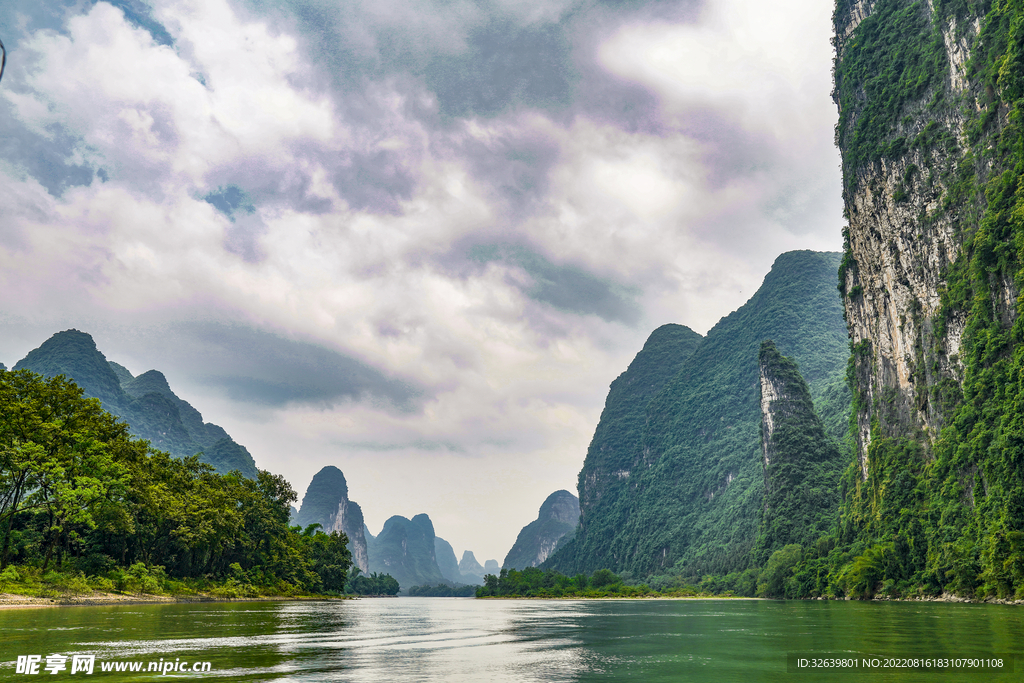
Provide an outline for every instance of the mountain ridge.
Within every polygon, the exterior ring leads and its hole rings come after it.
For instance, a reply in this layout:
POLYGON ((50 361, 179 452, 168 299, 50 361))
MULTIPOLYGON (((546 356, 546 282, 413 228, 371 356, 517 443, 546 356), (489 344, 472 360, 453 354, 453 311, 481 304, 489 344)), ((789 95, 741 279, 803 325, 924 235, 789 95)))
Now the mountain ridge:
POLYGON ((254 460, 245 448, 236 442, 219 426, 203 422, 201 414, 185 401, 174 394, 162 373, 150 371, 136 378, 121 365, 111 364, 97 347, 91 335, 75 329, 69 329, 53 335, 16 364, 13 369, 27 369, 46 377, 63 375, 74 381, 83 391, 85 396, 99 399, 105 409, 126 422, 133 436, 150 441, 153 447, 164 450, 177 457, 187 457, 201 452, 200 461, 212 464, 221 475, 236 469, 249 478, 256 478, 257 470, 254 460))
MULTIPOLYGON (((726 316, 689 350, 678 346, 677 370, 653 396, 622 394, 631 405, 606 405, 601 422, 614 421, 619 414, 643 414, 642 428, 628 432, 632 443, 611 445, 603 438, 608 426, 599 423, 580 476, 580 525, 575 537, 558 550, 543 566, 571 574, 607 568, 643 576, 670 571, 693 576, 742 568, 749 563, 761 516, 764 480, 759 456, 761 415, 758 382, 758 354, 762 340, 773 339, 780 349, 799 362, 823 421, 834 432, 843 433, 851 399, 845 388, 845 373, 849 351, 841 301, 835 285, 841 254, 798 251, 779 255, 758 291, 743 306, 726 316), (604 469, 617 475, 595 489, 587 473, 604 469)), ((642 367, 645 355, 642 350, 633 361, 642 367)))

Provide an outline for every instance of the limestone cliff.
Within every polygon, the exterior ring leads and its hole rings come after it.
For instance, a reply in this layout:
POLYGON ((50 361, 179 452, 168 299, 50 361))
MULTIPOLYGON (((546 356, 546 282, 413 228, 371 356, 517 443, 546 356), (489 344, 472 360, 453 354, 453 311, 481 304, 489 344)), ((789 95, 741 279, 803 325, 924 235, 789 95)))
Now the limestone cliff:
POLYGON ((393 516, 386 521, 382 530, 370 543, 369 564, 370 572, 389 574, 397 580, 404 591, 414 586, 435 586, 446 582, 436 560, 435 535, 432 523, 427 514, 418 514, 410 520, 400 516, 393 516))
MULTIPOLYGON (((1024 272, 1024 9, 1020 0, 838 0, 835 16, 835 98, 840 110, 835 136, 843 157, 845 207, 849 222, 840 282, 854 352, 849 374, 853 390, 857 462, 844 484, 848 493, 841 518, 839 542, 873 544, 850 566, 870 569, 894 595, 907 590, 1024 597, 1024 592, 1024 398, 1024 325, 1018 317, 1024 272)), ((879 586, 865 579, 846 587, 858 595, 872 595, 879 586)))
MULTIPOLYGON (((944 423, 943 392, 935 390, 946 380, 959 384, 964 376, 959 350, 966 320, 965 312, 948 309, 937 334, 936 325, 950 268, 961 253, 964 233, 976 228, 978 205, 956 202, 957 185, 969 170, 968 111, 979 106, 968 72, 968 60, 980 30, 980 18, 937 13, 933 2, 907 2, 900 0, 840 2, 836 12, 837 60, 835 98, 841 109, 836 140, 844 155, 845 208, 849 220, 846 257, 841 272, 847 322, 856 352, 854 356, 858 390, 857 443, 862 478, 867 478, 872 419, 876 420, 880 435, 906 435, 922 429, 922 443, 930 445, 944 423), (886 75, 873 77, 862 70, 870 66, 886 75), (893 79, 894 68, 904 70, 893 79)), ((1017 295, 1012 280, 996 282, 1000 308, 1009 314, 1017 295)))
POLYGON ((538 514, 538 518, 523 528, 519 534, 515 543, 503 562, 502 567, 522 570, 528 567, 538 566, 548 558, 566 536, 574 533, 580 514, 580 508, 578 498, 567 491, 561 490, 550 495, 542 504, 538 514))
POLYGON ((771 340, 762 343, 759 355, 759 378, 761 402, 761 435, 764 494, 762 516, 753 556, 756 563, 763 564, 772 552, 792 543, 811 545, 830 530, 836 518, 839 501, 838 483, 844 464, 838 445, 826 433, 815 412, 810 393, 794 361, 780 354, 771 340))
POLYGON ((364 535, 365 526, 361 509, 358 504, 349 500, 346 480, 341 470, 333 466, 325 466, 312 479, 303 498, 299 512, 295 517, 295 524, 304 527, 311 524, 320 524, 325 533, 336 531, 344 533, 348 536, 353 563, 366 574, 371 570, 366 537, 364 535))

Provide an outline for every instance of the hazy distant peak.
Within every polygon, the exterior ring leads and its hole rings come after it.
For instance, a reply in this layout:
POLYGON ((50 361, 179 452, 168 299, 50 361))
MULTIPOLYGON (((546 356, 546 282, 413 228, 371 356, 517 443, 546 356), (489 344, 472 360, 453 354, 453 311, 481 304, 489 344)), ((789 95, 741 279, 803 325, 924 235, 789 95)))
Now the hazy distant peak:
POLYGON ((573 525, 577 524, 580 514, 579 499, 567 490, 560 490, 551 494, 542 504, 540 508, 538 518, 542 520, 549 519, 573 525))
POLYGON ((505 558, 502 566, 506 568, 524 569, 528 567, 538 566, 554 553, 560 546, 573 537, 580 515, 579 501, 576 496, 565 490, 560 490, 550 494, 541 505, 537 519, 523 528, 518 536, 514 545, 505 558))

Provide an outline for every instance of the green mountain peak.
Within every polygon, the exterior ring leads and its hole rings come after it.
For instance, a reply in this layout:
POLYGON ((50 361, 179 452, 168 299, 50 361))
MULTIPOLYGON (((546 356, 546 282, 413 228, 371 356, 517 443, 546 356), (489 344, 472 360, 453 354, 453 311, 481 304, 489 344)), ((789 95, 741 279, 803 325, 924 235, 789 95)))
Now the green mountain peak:
POLYGON ((98 398, 105 409, 127 423, 132 434, 177 457, 187 457, 201 452, 200 460, 212 464, 221 474, 238 469, 245 477, 254 478, 258 475, 255 462, 245 448, 233 441, 221 427, 203 421, 200 413, 173 393, 164 375, 154 369, 135 378, 122 366, 108 361, 98 349, 91 335, 72 329, 55 334, 17 363, 14 369, 28 369, 46 377, 63 375, 82 387, 85 397, 98 398))
POLYGON ((643 576, 670 571, 695 576, 745 567, 758 534, 764 491, 760 441, 759 351, 763 340, 772 338, 780 350, 798 361, 827 428, 840 432, 844 429, 850 400, 845 388, 845 369, 849 352, 841 302, 835 284, 841 254, 798 251, 780 254, 752 299, 714 326, 704 338, 686 335, 660 353, 666 328, 657 330, 624 374, 614 381, 579 478, 581 518, 575 538, 560 548, 544 565, 571 574, 606 568, 643 576))

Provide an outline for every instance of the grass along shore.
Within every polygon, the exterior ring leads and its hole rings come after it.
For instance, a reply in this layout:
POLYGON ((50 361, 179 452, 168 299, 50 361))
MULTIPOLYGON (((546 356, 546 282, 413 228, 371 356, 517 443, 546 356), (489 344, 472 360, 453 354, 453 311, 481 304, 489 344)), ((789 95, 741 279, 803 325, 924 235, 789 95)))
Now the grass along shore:
POLYGON ((36 567, 10 565, 0 573, 0 608, 73 605, 149 604, 195 602, 297 600, 343 599, 347 596, 335 594, 312 594, 299 591, 293 585, 282 581, 272 585, 254 585, 243 572, 220 580, 203 577, 196 579, 174 579, 167 576, 161 567, 148 567, 140 562, 126 569, 115 569, 102 576, 86 576, 80 572, 43 571, 36 567))

